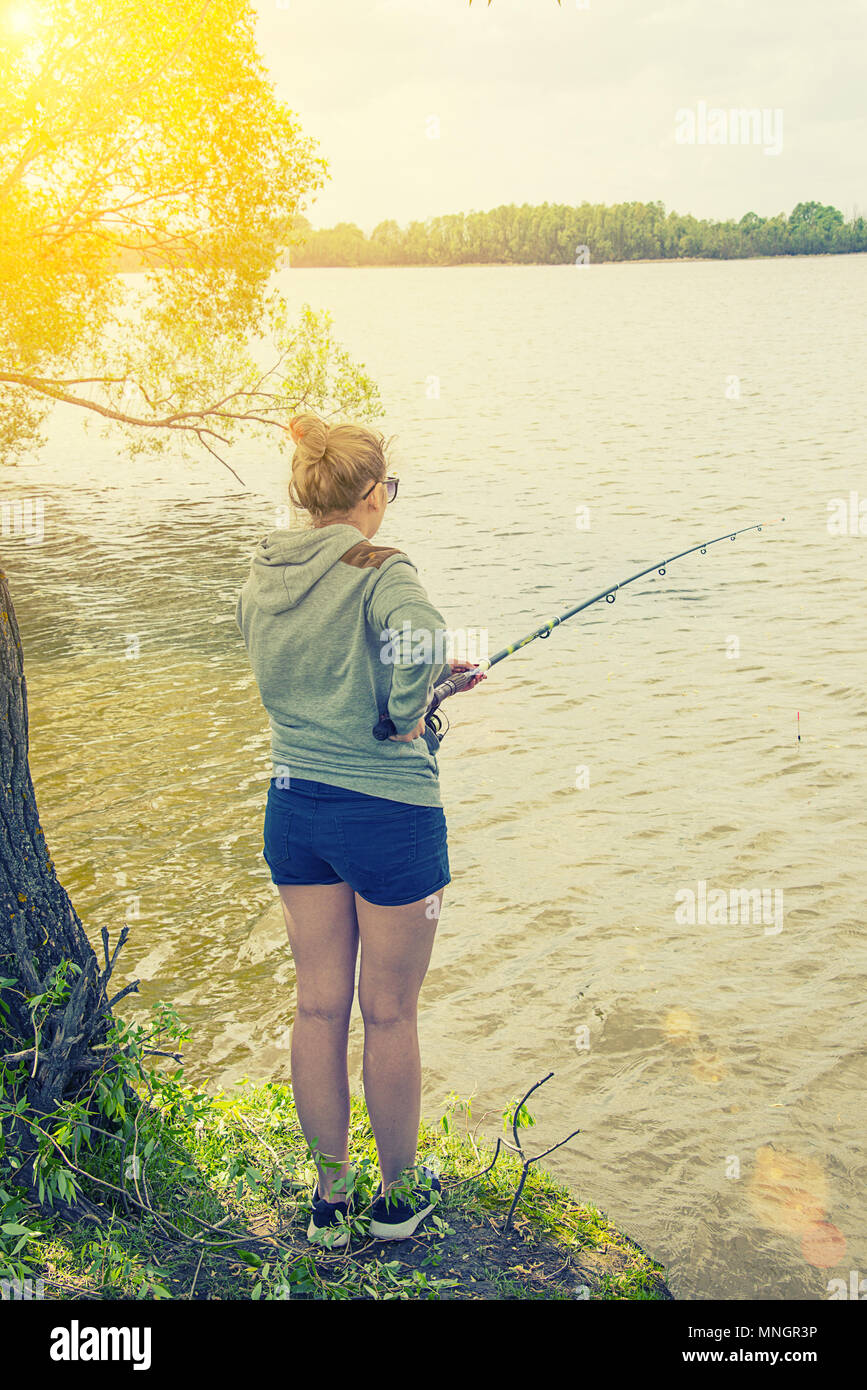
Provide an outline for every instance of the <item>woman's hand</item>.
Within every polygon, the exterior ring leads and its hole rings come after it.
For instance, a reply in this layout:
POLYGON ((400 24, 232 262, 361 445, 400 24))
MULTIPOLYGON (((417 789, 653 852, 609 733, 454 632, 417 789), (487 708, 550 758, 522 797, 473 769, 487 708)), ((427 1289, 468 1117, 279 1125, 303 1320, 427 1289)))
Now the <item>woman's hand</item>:
MULTIPOLYGON (((460 674, 466 671, 473 669, 477 663, 461 659, 455 659, 450 662, 452 674, 460 674)), ((486 672, 479 672, 477 676, 463 688, 465 689, 456 693, 464 693, 474 688, 483 680, 487 678, 486 672)))
MULTIPOLYGON (((423 735, 425 731, 425 717, 423 716, 413 731, 404 735, 389 735, 391 741, 410 741, 423 735)), ((460 674, 474 669, 477 663, 457 658, 449 662, 451 674, 460 674)), ((463 690, 471 690, 487 677, 485 672, 479 671, 475 677, 465 686, 463 690)))
POLYGON ((389 735, 390 741, 411 741, 418 737, 422 736, 425 730, 425 718, 423 715, 413 730, 404 735, 389 735))

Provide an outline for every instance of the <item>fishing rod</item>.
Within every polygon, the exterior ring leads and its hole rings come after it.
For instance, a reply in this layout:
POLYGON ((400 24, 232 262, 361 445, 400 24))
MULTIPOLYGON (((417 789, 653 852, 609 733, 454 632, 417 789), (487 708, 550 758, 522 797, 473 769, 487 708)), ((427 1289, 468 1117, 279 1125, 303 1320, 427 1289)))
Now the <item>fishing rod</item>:
MULTIPOLYGON (((484 659, 471 669, 449 678, 435 687, 425 715, 426 725, 441 738, 441 722, 436 712, 445 699, 466 689, 480 672, 485 672, 506 658, 535 640, 548 638, 554 628, 603 599, 609 603, 614 603, 619 590, 656 570, 660 576, 665 575, 668 565, 697 551, 704 555, 710 546, 727 539, 734 542, 738 536, 787 519, 781 516, 772 522, 754 524, 698 544, 642 570, 546 622, 519 640, 505 647, 489 659, 484 659)), ((395 725, 387 715, 382 716, 372 731, 375 739, 383 741, 396 733, 395 725)))

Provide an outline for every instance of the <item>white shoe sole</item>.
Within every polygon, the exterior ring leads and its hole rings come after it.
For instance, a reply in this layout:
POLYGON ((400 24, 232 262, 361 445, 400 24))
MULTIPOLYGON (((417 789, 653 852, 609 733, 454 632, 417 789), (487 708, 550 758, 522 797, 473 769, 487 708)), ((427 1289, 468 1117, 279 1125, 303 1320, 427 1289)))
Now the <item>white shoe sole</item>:
POLYGON ((349 1232, 336 1226, 317 1227, 311 1218, 307 1231, 307 1237, 311 1242, 330 1249, 341 1248, 349 1243, 349 1232), (340 1232, 331 1243, 326 1244, 324 1239, 325 1233, 336 1229, 340 1232))
POLYGON ((373 1238, 381 1240, 394 1240, 405 1239, 414 1234, 419 1224, 434 1208, 437 1203, 430 1203, 421 1210, 416 1212, 404 1222, 399 1224, 391 1224, 371 1220, 369 1227, 369 1233, 373 1238))

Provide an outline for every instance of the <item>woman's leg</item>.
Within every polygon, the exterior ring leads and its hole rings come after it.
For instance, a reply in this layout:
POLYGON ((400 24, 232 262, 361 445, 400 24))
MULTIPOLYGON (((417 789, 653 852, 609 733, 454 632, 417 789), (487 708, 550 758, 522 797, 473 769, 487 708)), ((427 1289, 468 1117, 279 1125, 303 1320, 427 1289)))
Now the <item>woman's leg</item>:
POLYGON ((442 890, 424 899, 399 907, 377 906, 356 895, 356 909, 361 947, 359 1002, 365 1026, 363 1073, 365 1097, 379 1155, 384 1193, 416 1159, 421 1103, 421 1070, 417 1026, 418 996, 430 959, 443 894, 442 890))
MULTIPOLYGON (((317 1163, 319 1196, 329 1201, 334 1183, 347 1172, 350 1104, 347 1062, 347 1037, 354 993, 358 935, 354 892, 343 882, 333 885, 278 885, 296 971, 297 1005, 291 1040, 291 1073, 295 1103, 304 1135, 310 1145, 316 1140, 321 1153, 340 1162, 340 1169, 323 1169, 317 1163)), ((339 1190, 333 1200, 342 1199, 339 1190)))

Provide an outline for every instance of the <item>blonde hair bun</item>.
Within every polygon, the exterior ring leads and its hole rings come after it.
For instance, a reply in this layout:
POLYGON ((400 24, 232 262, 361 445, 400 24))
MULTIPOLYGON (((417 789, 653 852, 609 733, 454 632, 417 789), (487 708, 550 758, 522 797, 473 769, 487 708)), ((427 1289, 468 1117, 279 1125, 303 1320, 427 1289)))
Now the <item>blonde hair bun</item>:
POLYGON ((320 462, 325 452, 328 439, 328 425, 313 414, 303 414, 293 417, 290 423, 290 431, 296 443, 296 450, 307 463, 320 462))
POLYGON ((296 445, 291 464, 290 500, 318 521, 327 516, 351 512, 372 483, 384 481, 387 474, 386 441, 380 433, 350 423, 329 425, 313 413, 301 413, 290 420, 289 431, 296 445))

